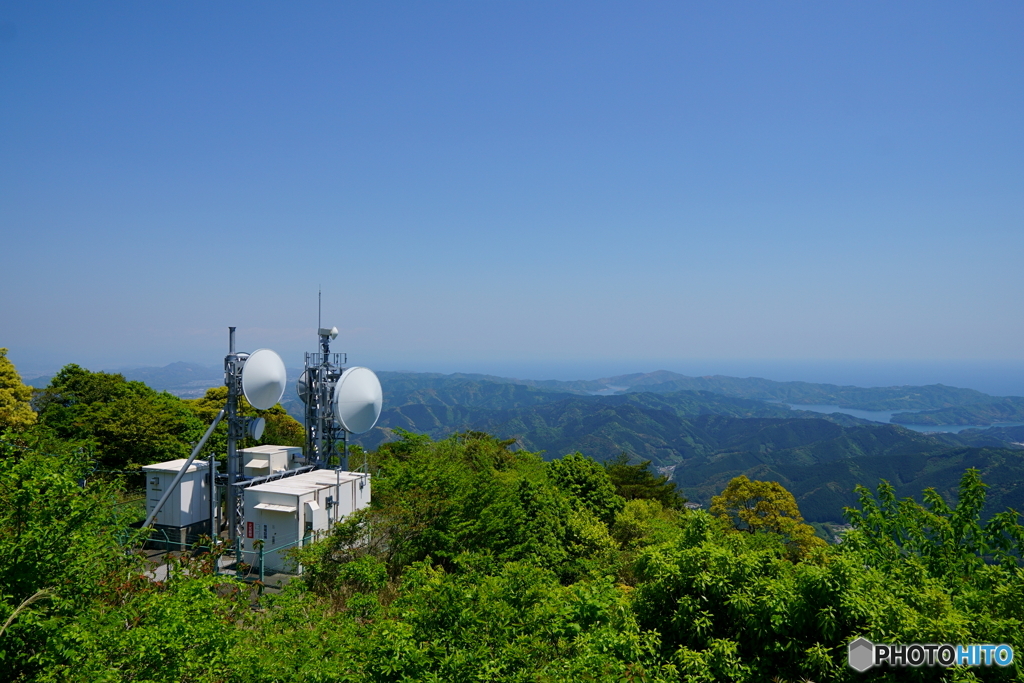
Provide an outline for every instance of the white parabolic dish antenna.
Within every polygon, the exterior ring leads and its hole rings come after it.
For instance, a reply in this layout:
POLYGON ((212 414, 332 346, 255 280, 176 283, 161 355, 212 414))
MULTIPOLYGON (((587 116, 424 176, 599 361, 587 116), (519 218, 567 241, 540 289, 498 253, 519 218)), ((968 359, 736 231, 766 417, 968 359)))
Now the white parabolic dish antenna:
POLYGON ((344 371, 336 384, 333 400, 334 415, 343 428, 352 434, 361 434, 367 432, 374 427, 381 413, 383 398, 381 385, 377 376, 372 370, 362 367, 353 367, 344 371))
POLYGON ((253 407, 259 410, 267 410, 279 402, 284 394, 287 377, 285 366, 280 356, 270 349, 259 349, 251 354, 246 361, 242 369, 242 389, 245 397, 253 407))

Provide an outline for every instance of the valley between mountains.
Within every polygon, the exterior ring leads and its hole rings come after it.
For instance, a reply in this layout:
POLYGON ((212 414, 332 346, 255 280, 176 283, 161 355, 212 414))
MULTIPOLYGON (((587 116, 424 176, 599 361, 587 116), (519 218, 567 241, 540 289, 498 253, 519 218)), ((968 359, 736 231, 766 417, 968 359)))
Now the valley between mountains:
MULTIPOLYGON (((487 375, 379 372, 385 395, 384 410, 376 428, 352 442, 369 450, 397 438, 398 430, 427 434, 436 439, 469 429, 515 440, 519 447, 555 458, 576 451, 604 462, 626 452, 633 460, 650 460, 656 469, 672 478, 686 498, 705 506, 735 476, 777 481, 793 492, 806 519, 817 524, 841 524, 843 507, 857 503, 853 488, 859 483, 873 489, 882 478, 895 485, 898 495, 919 496, 924 488, 933 487, 952 503, 960 476, 967 467, 977 467, 989 486, 988 509, 1024 508, 1024 426, 998 426, 954 432, 915 432, 904 424, 977 424, 1024 421, 1024 398, 994 397, 975 390, 938 385, 871 388, 718 376, 692 377, 663 371, 582 381, 520 380, 487 375), (869 421, 839 412, 826 414, 790 408, 789 404, 835 405, 843 409, 899 411, 889 424, 869 421)), ((219 369, 176 362, 166 367, 123 370, 123 375, 180 396, 197 396, 221 381, 219 369)), ((302 405, 292 386, 282 402, 290 414, 302 421, 302 405)), ((43 387, 50 378, 39 378, 31 383, 43 387)))
MULTIPOLYGON (((855 485, 862 484, 874 489, 880 479, 889 480, 901 495, 919 495, 924 488, 933 487, 952 502, 963 469, 976 466, 989 486, 990 509, 1024 508, 1024 446, 1024 427, 996 427, 951 433, 921 433, 896 424, 875 423, 838 412, 830 414, 791 409, 787 404, 834 404, 860 410, 920 410, 930 416, 960 410, 975 416, 998 405, 1016 405, 1022 399, 993 397, 973 390, 942 386, 868 388, 723 377, 692 378, 665 372, 631 375, 586 382, 524 381, 488 376, 381 372, 386 407, 376 428, 355 442, 370 450, 393 438, 397 429, 441 437, 456 431, 482 431, 514 440, 524 449, 544 452, 550 459, 577 451, 603 462, 625 452, 635 459, 650 460, 658 470, 670 476, 686 497, 705 506, 735 476, 778 481, 794 493, 808 522, 841 524, 843 507, 856 504, 855 485)), ((295 414, 297 396, 287 407, 295 414)))

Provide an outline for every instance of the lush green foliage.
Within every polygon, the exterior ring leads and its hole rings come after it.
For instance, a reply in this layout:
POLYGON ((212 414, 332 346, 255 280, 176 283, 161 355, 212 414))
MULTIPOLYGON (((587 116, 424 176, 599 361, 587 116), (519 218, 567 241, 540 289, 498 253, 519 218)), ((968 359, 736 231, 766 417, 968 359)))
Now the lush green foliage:
MULTIPOLYGON (((98 467, 109 470, 136 469, 147 464, 187 457, 207 426, 226 403, 227 387, 210 388, 202 399, 184 400, 165 392, 156 392, 142 382, 125 380, 123 375, 89 371, 72 364, 64 367, 34 399, 42 423, 61 438, 87 442, 94 449, 98 467)), ((304 428, 279 405, 265 411, 255 411, 243 397, 239 402, 239 414, 266 418, 266 429, 260 443, 301 446, 304 440, 304 428)), ((222 423, 208 442, 203 454, 225 452, 227 425, 222 423)))
POLYGON ((405 432, 400 441, 389 443, 370 456, 371 471, 377 472, 373 487, 374 506, 363 518, 374 533, 371 543, 379 547, 393 577, 410 564, 427 560, 451 571, 468 552, 477 556, 476 562, 492 568, 513 561, 532 562, 568 579, 586 572, 591 563, 601 559, 601 551, 613 548, 606 526, 623 505, 601 466, 576 454, 563 462, 545 463, 534 453, 509 450, 510 442, 497 440, 481 433, 467 432, 438 442, 405 432))
POLYGON ((60 438, 87 441, 95 447, 98 463, 104 468, 118 470, 127 469, 151 463, 187 457, 190 451, 189 444, 198 441, 203 432, 203 425, 179 398, 166 393, 157 393, 141 382, 128 382, 121 375, 89 371, 72 364, 64 367, 35 399, 41 423, 54 431, 60 438))
POLYGON ((713 498, 710 511, 738 531, 753 533, 767 532, 779 537, 786 545, 793 557, 804 557, 814 550, 824 545, 823 541, 815 536, 814 528, 804 523, 793 495, 777 482, 753 481, 742 475, 731 481, 722 494, 713 498))
POLYGON ((27 679, 41 674, 63 659, 62 648, 75 647, 63 641, 64 625, 93 610, 119 588, 138 581, 139 564, 124 554, 123 544, 129 537, 124 511, 118 505, 118 487, 98 481, 83 488, 80 483, 93 468, 80 446, 51 438, 41 429, 17 436, 17 445, 11 445, 15 435, 7 434, 0 460, 0 624, 10 618, 18 607, 29 601, 0 637, 0 667, 27 679))
POLYGON ((593 460, 584 456, 577 452, 548 463, 547 469, 554 484, 574 505, 577 510, 586 510, 607 525, 613 522, 617 513, 622 510, 625 500, 616 492, 616 488, 608 472, 593 460))
POLYGON ((668 508, 681 509, 687 500, 676 491, 676 485, 665 475, 655 475, 651 470, 652 461, 646 460, 631 465, 629 455, 623 452, 617 458, 605 463, 609 477, 619 495, 627 500, 644 499, 656 500, 668 508))
MULTIPOLYGON (((15 617, 0 638, 5 677, 18 681, 345 681, 375 683, 407 681, 865 681, 845 665, 846 644, 860 635, 878 642, 1007 642, 1024 653, 1024 570, 1020 565, 1022 530, 1014 512, 980 522, 986 492, 975 471, 963 476, 955 509, 930 492, 924 505, 894 499, 891 487, 880 487, 877 499, 863 490, 844 543, 794 556, 787 535, 766 523, 759 533, 738 533, 733 524, 705 512, 671 509, 652 496, 625 500, 617 494, 608 469, 576 453, 550 462, 483 433, 467 432, 439 441, 408 433, 368 456, 373 478, 373 505, 341 523, 331 535, 298 551, 306 573, 280 594, 271 595, 227 577, 212 575, 205 555, 176 562, 167 581, 152 581, 128 544, 114 486, 98 480, 81 489, 76 481, 88 467, 75 445, 47 441, 30 430, 0 463, 0 618, 15 617)), ((881 680, 1023 680, 1020 663, 1008 668, 939 671, 925 667, 872 677, 881 680)), ((781 487, 769 487, 785 517, 798 519, 781 487)))
MULTIPOLYGON (((238 411, 239 415, 263 417, 266 421, 264 434, 257 443, 290 446, 303 446, 305 437, 304 427, 286 412, 280 403, 267 410, 255 410, 242 395, 239 399, 238 411)), ((187 399, 182 402, 206 425, 210 424, 219 412, 226 404, 228 393, 227 386, 209 388, 203 397, 195 399, 187 399)), ((204 452, 221 453, 226 452, 227 422, 222 422, 216 429, 204 448, 204 452)))
POLYGON ((15 367, 7 357, 7 348, 0 348, 0 431, 7 428, 16 429, 22 429, 36 423, 36 414, 30 404, 32 393, 32 388, 24 385, 15 367))

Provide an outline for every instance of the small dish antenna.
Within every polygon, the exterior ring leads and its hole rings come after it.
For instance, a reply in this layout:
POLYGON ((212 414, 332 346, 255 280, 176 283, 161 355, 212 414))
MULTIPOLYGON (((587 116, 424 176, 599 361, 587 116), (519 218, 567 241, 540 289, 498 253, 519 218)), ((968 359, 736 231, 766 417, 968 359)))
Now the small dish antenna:
MULTIPOLYGON (((269 349, 259 349, 251 354, 235 352, 235 327, 229 327, 229 352, 224 361, 225 383, 228 390, 227 403, 220 411, 145 521, 143 526, 148 527, 210 437, 221 420, 226 418, 228 423, 227 447, 226 508, 229 537, 235 544, 235 556, 241 558, 239 522, 241 515, 238 481, 243 479, 237 447, 237 441, 247 435, 257 440, 262 437, 267 421, 260 417, 245 417, 238 415, 239 394, 243 395, 256 410, 268 410, 280 401, 285 391, 287 375, 284 363, 278 354, 269 349)), ((219 496, 211 496, 211 533, 218 536, 220 525, 216 520, 219 496)), ((216 491, 219 482, 212 454, 209 470, 211 492, 216 491)))
POLYGON ((257 440, 261 439, 265 429, 266 423, 265 418, 259 417, 254 419, 249 418, 246 424, 246 432, 252 439, 257 440))
POLYGON ((266 410, 271 408, 280 401, 283 396, 286 387, 287 375, 285 366, 280 356, 270 349, 259 349, 251 354, 246 360, 242 369, 241 381, 243 394, 254 409, 261 410, 266 410))
POLYGON ((381 414, 383 399, 382 388, 379 379, 373 371, 364 367, 352 367, 343 372, 335 387, 333 399, 334 416, 344 429, 353 434, 363 434, 373 428, 381 414))

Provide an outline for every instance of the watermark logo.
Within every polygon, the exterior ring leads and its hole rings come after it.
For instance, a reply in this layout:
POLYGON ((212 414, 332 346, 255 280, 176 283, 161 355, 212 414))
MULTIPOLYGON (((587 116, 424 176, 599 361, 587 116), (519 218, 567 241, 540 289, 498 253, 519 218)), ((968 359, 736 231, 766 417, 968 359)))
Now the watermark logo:
POLYGON ((859 638, 848 645, 848 662, 850 667, 862 673, 875 666, 934 666, 949 667, 957 665, 964 666, 1009 666, 1014 660, 1014 649, 1008 644, 987 644, 965 645, 939 644, 876 644, 864 638, 859 638))

